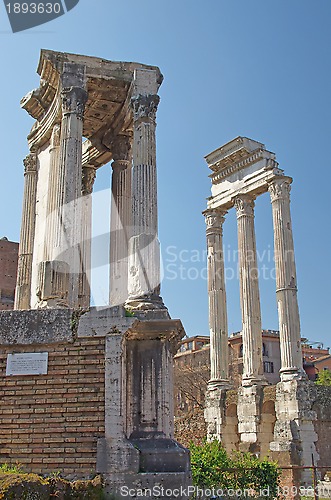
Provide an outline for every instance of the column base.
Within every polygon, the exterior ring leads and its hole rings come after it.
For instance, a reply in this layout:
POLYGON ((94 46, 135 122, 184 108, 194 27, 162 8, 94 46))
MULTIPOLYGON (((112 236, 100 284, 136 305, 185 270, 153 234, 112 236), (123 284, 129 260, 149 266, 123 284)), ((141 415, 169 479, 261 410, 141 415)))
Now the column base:
POLYGON ((252 377, 242 378, 242 387, 250 387, 257 386, 261 387, 269 385, 268 382, 264 376, 259 376, 261 377, 252 377))
POLYGON ((289 368, 282 368, 279 373, 280 373, 280 377, 282 382, 284 382, 294 380, 308 380, 307 374, 306 373, 303 368, 298 369, 297 367, 289 368))

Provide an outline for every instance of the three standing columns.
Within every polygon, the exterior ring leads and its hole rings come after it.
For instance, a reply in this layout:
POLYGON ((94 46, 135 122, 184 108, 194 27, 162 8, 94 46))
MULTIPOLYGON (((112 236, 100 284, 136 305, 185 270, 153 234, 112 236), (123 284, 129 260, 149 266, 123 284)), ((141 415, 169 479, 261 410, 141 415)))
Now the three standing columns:
POLYGON ((15 299, 15 304, 14 308, 21 310, 30 309, 31 291, 31 279, 34 241, 35 223, 36 200, 37 180, 37 157, 35 153, 31 153, 24 159, 24 191, 22 215, 22 220, 20 238, 17 281, 15 299))
POLYGON ((302 378, 306 378, 303 368, 300 329, 300 322, 297 295, 297 288, 296 271, 290 209, 290 194, 292 178, 284 176, 273 180, 269 185, 269 191, 271 196, 274 231, 274 248, 276 271, 276 291, 279 321, 280 335, 281 367, 280 373, 282 381, 302 378))
POLYGON ((159 100, 159 95, 149 94, 151 95, 138 95, 133 97, 131 102, 133 111, 133 169, 132 176, 133 218, 132 233, 129 244, 129 295, 127 303, 129 307, 140 309, 147 309, 164 308, 160 293, 160 251, 158 239, 157 194, 156 151, 156 141, 155 137, 156 125, 156 113, 159 100))
POLYGON ((249 195, 245 194, 236 197, 234 201, 237 215, 238 231, 239 264, 240 272, 240 291, 242 318, 243 363, 243 371, 242 386, 266 384, 263 369, 262 331, 258 273, 254 217, 254 198, 249 195))
POLYGON ((214 209, 216 210, 206 210, 204 213, 207 227, 206 231, 207 241, 208 275, 209 318, 211 374, 208 386, 208 390, 220 389, 229 387, 229 383, 228 338, 228 331, 225 280, 224 264, 223 245, 223 224, 225 220, 226 211, 214 209))

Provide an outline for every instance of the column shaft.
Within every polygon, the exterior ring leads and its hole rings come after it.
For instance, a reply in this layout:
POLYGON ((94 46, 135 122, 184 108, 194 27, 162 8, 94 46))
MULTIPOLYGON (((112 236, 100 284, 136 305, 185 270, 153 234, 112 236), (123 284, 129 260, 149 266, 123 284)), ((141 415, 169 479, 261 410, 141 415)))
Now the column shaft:
POLYGON ((258 273, 254 219, 254 199, 248 195, 241 195, 235 198, 235 205, 237 213, 240 280, 240 291, 242 318, 243 329, 242 330, 243 352, 243 374, 242 385, 248 385, 265 383, 263 372, 262 341, 262 333, 258 273))
POLYGON ((69 266, 68 306, 73 307, 79 307, 78 299, 80 287, 82 262, 81 253, 82 202, 81 198, 82 166, 82 151, 83 117, 87 95, 84 86, 84 68, 74 64, 68 64, 62 76, 62 120, 61 127, 59 180, 62 188, 59 192, 62 196, 61 205, 61 221, 62 225, 59 244, 61 256, 60 260, 66 261, 69 266))
POLYGON ((32 269, 33 251, 35 232, 36 193, 37 189, 37 155, 31 152, 24 161, 25 175, 23 205, 20 238, 17 280, 15 302, 15 309, 29 309, 31 302, 31 279, 32 269))
POLYGON ((81 243, 80 247, 81 249, 81 263, 82 265, 79 292, 79 307, 86 308, 90 307, 91 291, 91 253, 92 231, 92 198, 93 186, 96 175, 96 168, 91 165, 85 165, 82 170, 82 198, 81 202, 82 204, 81 243))
POLYGON ((283 381, 295 378, 305 377, 303 369, 299 311, 297 297, 297 285, 292 228, 290 209, 290 192, 292 179, 288 177, 281 177, 272 181, 269 186, 269 190, 271 197, 273 215, 274 233, 274 249, 275 253, 277 301, 279 318, 281 358, 281 378, 283 381))
POLYGON ((133 171, 132 175, 133 203, 133 234, 130 240, 129 289, 129 295, 128 306, 141 308, 165 308, 159 295, 160 291, 160 252, 157 234, 157 187, 155 134, 156 124, 156 112, 159 99, 158 95, 140 95, 132 98, 132 103, 134 119, 133 134, 133 171))
POLYGON ((226 295, 224 269, 223 240, 223 225, 225 218, 226 211, 216 210, 207 210, 204 214, 206 218, 207 229, 208 273, 209 318, 211 375, 208 388, 213 389, 220 387, 229 386, 228 373, 228 336, 227 313, 226 295))
POLYGON ((128 297, 128 246, 131 233, 132 219, 131 194, 132 170, 131 145, 130 137, 122 136, 116 139, 113 149, 112 181, 111 217, 110 240, 110 305, 114 306, 124 304, 128 297))

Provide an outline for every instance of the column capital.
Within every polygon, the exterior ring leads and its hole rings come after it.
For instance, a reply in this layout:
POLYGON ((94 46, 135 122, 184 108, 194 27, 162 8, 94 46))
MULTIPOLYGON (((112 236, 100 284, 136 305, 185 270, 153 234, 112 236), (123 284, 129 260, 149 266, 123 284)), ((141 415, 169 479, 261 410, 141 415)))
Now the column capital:
POLYGON ((87 165, 82 167, 82 195, 88 195, 92 193, 93 189, 93 185, 95 180, 96 174, 96 168, 91 165, 87 165))
POLYGON ((234 205, 236 209, 237 217, 238 218, 242 217, 243 216, 254 217, 255 198, 253 195, 249 194, 240 194, 234 198, 234 205))
POLYGON ((28 174, 29 173, 36 173, 37 169, 37 155, 34 153, 29 153, 23 161, 24 167, 24 175, 28 174))
POLYGON ((277 200, 280 199, 288 199, 289 201, 291 188, 292 179, 291 177, 283 176, 281 176, 281 177, 273 179, 269 184, 268 190, 270 194, 272 203, 277 200))
POLYGON ((113 161, 111 165, 113 170, 119 170, 121 171, 126 169, 130 165, 131 161, 132 139, 129 135, 120 135, 115 138, 112 144, 112 153, 113 161))
POLYGON ((219 208, 214 208, 216 209, 208 209, 203 212, 203 214, 205 217, 205 221, 207 226, 206 231, 207 232, 207 236, 210 235, 217 233, 221 233, 222 231, 222 227, 225 220, 225 216, 227 213, 227 211, 223 209, 219 208))
POLYGON ((72 114, 76 114, 78 118, 83 119, 84 112, 87 99, 87 93, 85 89, 81 87, 66 87, 61 90, 62 105, 62 109, 63 115, 72 114))
POLYGON ((149 95, 139 95, 131 97, 131 103, 133 111, 134 121, 156 121, 156 115, 157 109, 160 99, 160 97, 156 94, 149 95))

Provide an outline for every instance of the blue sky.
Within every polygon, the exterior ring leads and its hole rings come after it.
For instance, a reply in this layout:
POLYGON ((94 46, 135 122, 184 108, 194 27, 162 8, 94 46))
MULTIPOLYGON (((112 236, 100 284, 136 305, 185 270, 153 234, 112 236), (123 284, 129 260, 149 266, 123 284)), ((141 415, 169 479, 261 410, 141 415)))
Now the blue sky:
MULTIPOLYGON (((181 318, 188 335, 208 334, 207 291, 204 255, 205 245, 205 225, 202 215, 210 189, 209 172, 203 156, 240 134, 262 142, 275 153, 282 169, 294 179, 292 194, 292 213, 297 265, 302 336, 331 345, 329 313, 330 307, 330 161, 328 151, 331 134, 330 116, 331 40, 331 4, 329 0, 153 0, 130 1, 80 0, 78 6, 64 16, 38 28, 15 34, 11 33, 4 5, 0 4, 1 81, 1 220, 0 233, 13 240, 19 239, 23 181, 22 160, 28 152, 26 138, 33 121, 19 106, 20 98, 40 83, 36 70, 41 48, 92 55, 112 60, 135 61, 159 66, 165 78, 160 91, 161 100, 158 113, 157 145, 159 194, 159 221, 164 269, 162 294, 172 316, 181 318)), ((265 277, 260 281, 263 327, 276 329, 278 325, 273 274, 271 206, 267 194, 257 200, 256 223, 258 250, 265 277)), ((236 223, 234 214, 230 212, 224 228, 225 245, 228 257, 228 311, 230 332, 241 329, 238 282, 231 270, 235 271, 236 223)), ((106 165, 98 173, 96 189, 107 189, 110 181, 110 168, 106 165)), ((102 282, 104 270, 94 276, 96 301, 107 295, 102 282)), ((95 224, 107 223, 107 205, 103 215, 95 224)))

